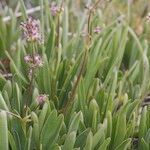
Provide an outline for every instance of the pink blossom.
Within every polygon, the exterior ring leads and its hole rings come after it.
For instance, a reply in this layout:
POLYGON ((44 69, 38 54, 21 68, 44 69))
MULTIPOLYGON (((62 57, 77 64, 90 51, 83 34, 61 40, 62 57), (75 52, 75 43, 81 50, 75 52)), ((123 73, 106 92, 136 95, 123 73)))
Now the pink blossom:
POLYGON ((21 22, 21 27, 23 31, 24 35, 24 37, 25 37, 27 41, 31 41, 42 42, 42 39, 40 31, 39 22, 40 21, 36 20, 31 17, 29 17, 26 22, 22 23, 21 22))
POLYGON ((94 33, 98 34, 103 30, 98 26, 93 30, 94 32, 94 33))
POLYGON ((59 7, 55 4, 52 4, 50 9, 51 11, 52 16, 56 16, 59 11, 59 7))
POLYGON ((43 66, 43 62, 42 57, 38 54, 34 54, 33 56, 28 54, 28 55, 25 56, 24 59, 27 64, 32 68, 35 67, 39 67, 43 66))
POLYGON ((52 2, 50 10, 53 17, 54 16, 55 16, 59 13, 64 11, 64 9, 62 5, 60 6, 59 6, 54 2, 52 2))
POLYGON ((39 54, 35 54, 34 57, 34 63, 35 65, 40 67, 43 66, 43 61, 40 55, 39 54))
POLYGON ((36 98, 39 104, 41 105, 48 99, 48 95, 44 94, 41 94, 36 98))
POLYGON ((27 64, 32 62, 32 59, 30 55, 26 55, 25 57, 24 55, 24 59, 27 64))

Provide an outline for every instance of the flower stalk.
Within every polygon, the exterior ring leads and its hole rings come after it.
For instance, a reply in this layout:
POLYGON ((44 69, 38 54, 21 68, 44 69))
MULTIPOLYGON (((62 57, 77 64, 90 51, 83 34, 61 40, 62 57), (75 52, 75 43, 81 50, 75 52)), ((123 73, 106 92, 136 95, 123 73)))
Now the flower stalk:
POLYGON ((59 111, 61 112, 65 114, 66 114, 68 110, 74 101, 75 97, 75 94, 78 86, 80 82, 80 80, 82 76, 84 69, 86 65, 87 57, 89 55, 87 55, 90 48, 91 42, 91 20, 92 14, 94 10, 97 7, 98 3, 102 0, 98 0, 93 6, 89 8, 88 22, 87 27, 87 37, 84 38, 88 38, 85 41, 85 43, 86 47, 84 52, 83 59, 79 73, 77 77, 77 79, 71 91, 70 97, 69 98, 65 106, 59 111))
POLYGON ((21 22, 21 27, 23 31, 24 35, 25 38, 27 42, 31 42, 32 45, 32 47, 33 45, 31 54, 26 55, 24 58, 25 63, 29 66, 29 86, 27 90, 29 92, 29 96, 26 101, 26 107, 25 105, 26 111, 27 113, 27 108, 29 104, 29 98, 30 96, 32 100, 33 86, 34 84, 35 70, 43 65, 43 62, 41 56, 38 54, 36 54, 36 50, 35 46, 37 43, 41 44, 42 42, 42 36, 40 31, 39 22, 39 21, 34 19, 31 17, 29 17, 26 22, 22 23, 21 22))

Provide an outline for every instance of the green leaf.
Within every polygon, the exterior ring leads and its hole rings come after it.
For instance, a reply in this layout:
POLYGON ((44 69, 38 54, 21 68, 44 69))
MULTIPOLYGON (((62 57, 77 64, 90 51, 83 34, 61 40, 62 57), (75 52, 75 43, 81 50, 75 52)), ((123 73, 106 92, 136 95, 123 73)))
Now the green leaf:
POLYGON ((93 136, 92 132, 90 132, 87 137, 86 144, 83 150, 92 150, 93 136))
POLYGON ((21 11, 23 16, 24 22, 27 18, 27 17, 25 5, 23 0, 19 0, 21 8, 21 11))
POLYGON ((81 79, 78 89, 78 99, 81 110, 82 110, 83 114, 86 114, 87 109, 86 96, 85 87, 84 83, 85 83, 83 79, 81 79))
POLYGON ((106 139, 101 145, 98 150, 107 150, 107 148, 111 140, 111 138, 110 137, 106 139))
POLYGON ((14 138, 12 135, 10 131, 8 131, 8 134, 9 144, 12 150, 17 150, 17 149, 14 138))
POLYGON ((147 111, 147 107, 144 107, 143 111, 142 112, 140 123, 139 128, 139 138, 141 138, 145 136, 146 130, 146 125, 147 115, 146 117, 147 111))
POLYGON ((31 126, 30 126, 27 137, 26 145, 24 150, 31 150, 32 148, 32 143, 31 145, 32 139, 32 132, 33 130, 31 126))
POLYGON ((48 109, 50 109, 50 107, 48 103, 45 103, 42 110, 41 111, 39 117, 39 124, 40 132, 42 130, 44 123, 46 119, 46 114, 47 116, 48 109))
POLYGON ((14 106, 13 106, 15 110, 16 109, 19 113, 21 110, 20 111, 21 108, 21 101, 22 103, 21 99, 22 100, 21 96, 22 96, 20 89, 17 83, 15 83, 14 98, 15 96, 14 103, 13 102, 14 106))
POLYGON ((9 110, 5 101, 0 91, 0 109, 6 110, 9 111, 9 110))
POLYGON ((147 132, 145 137, 145 141, 150 144, 150 127, 147 132))
POLYGON ((98 121, 98 114, 99 108, 97 103, 95 99, 93 99, 90 101, 89 110, 89 115, 90 125, 94 131, 97 129, 98 121))
POLYGON ((77 136, 75 144, 75 147, 81 147, 79 148, 83 149, 83 147, 85 144, 87 137, 89 133, 90 129, 86 129, 86 130, 81 133, 81 134, 77 136))
POLYGON ((75 132, 77 132, 80 121, 82 121, 83 116, 82 113, 83 112, 78 112, 74 117, 72 120, 72 122, 70 124, 69 128, 68 133, 70 133, 74 131, 75 132))
POLYGON ((21 78, 23 82, 27 84, 28 83, 26 79, 21 72, 17 67, 15 64, 14 60, 13 60, 10 55, 6 50, 5 52, 6 54, 9 59, 10 59, 12 67, 15 72, 20 78, 20 80, 21 78))
POLYGON ((112 131, 112 115, 110 111, 108 111, 107 114, 107 128, 106 132, 107 130, 106 137, 111 137, 112 131))
POLYGON ((142 137, 141 142, 141 148, 144 150, 149 150, 149 143, 146 143, 146 142, 142 137))
POLYGON ((103 143, 105 139, 104 129, 102 126, 101 129, 100 127, 98 131, 97 131, 93 137, 93 140, 92 149, 96 149, 94 148, 98 146, 98 145, 103 143))
POLYGON ((2 95, 6 103, 9 110, 11 109, 11 106, 9 97, 7 91, 2 91, 2 95))
POLYGON ((73 149, 75 143, 76 137, 76 132, 71 132, 71 134, 70 132, 66 138, 65 142, 62 148, 62 150, 68 150, 66 149, 70 150, 74 150, 73 149))
POLYGON ((132 139, 128 139, 124 141, 119 145, 114 149, 116 150, 128 150, 126 149, 130 146, 131 140, 132 139))
POLYGON ((57 114, 56 110, 55 110, 51 112, 45 123, 41 132, 40 139, 43 149, 46 149, 51 146, 55 143, 59 135, 59 133, 63 123, 63 116, 61 115, 60 114, 57 118, 57 114))
POLYGON ((34 139, 36 147, 40 146, 39 145, 39 141, 40 143, 39 138, 40 133, 39 126, 39 121, 37 116, 36 113, 32 112, 31 113, 31 118, 33 122, 33 130, 32 128, 33 131, 32 132, 34 139))
POLYGON ((142 141, 143 136, 144 138, 147 130, 147 126, 146 122, 147 118, 147 107, 143 107, 145 108, 143 109, 140 121, 139 130, 139 135, 138 133, 139 139, 139 148, 142 148, 142 145, 146 142, 142 141))
POLYGON ((8 150, 9 149, 8 146, 8 130, 7 121, 7 117, 6 112, 2 111, 0 113, 0 149, 3 150, 8 150))
POLYGON ((2 90, 4 86, 7 81, 2 75, 1 73, 0 76, 0 90, 2 90))
POLYGON ((131 103, 127 111, 127 119, 130 119, 133 113, 137 106, 138 106, 139 102, 140 101, 136 100, 135 101, 131 103))
POLYGON ((48 39, 45 52, 46 52, 46 54, 49 61, 50 57, 52 57, 52 53, 54 50, 55 36, 55 24, 53 23, 51 23, 51 29, 48 39))
POLYGON ((7 80, 7 81, 3 88, 3 91, 7 91, 7 93, 10 99, 12 95, 12 85, 10 80, 7 80))
POLYGON ((116 148, 116 146, 120 145, 123 141, 125 137, 126 131, 126 115, 121 113, 118 117, 116 127, 116 129, 114 141, 113 148, 116 148))
POLYGON ((33 135, 35 143, 35 144, 37 148, 37 150, 40 144, 40 137, 39 139, 40 135, 39 130, 40 132, 39 128, 39 124, 38 123, 34 123, 33 126, 33 135))
POLYGON ((69 87, 69 86, 73 79, 78 69, 80 63, 81 55, 82 57, 82 52, 81 52, 76 61, 76 62, 71 68, 68 72, 66 79, 61 90, 60 94, 59 95, 59 99, 63 101, 61 103, 60 101, 60 105, 61 107, 65 99, 66 94, 70 88, 69 87))

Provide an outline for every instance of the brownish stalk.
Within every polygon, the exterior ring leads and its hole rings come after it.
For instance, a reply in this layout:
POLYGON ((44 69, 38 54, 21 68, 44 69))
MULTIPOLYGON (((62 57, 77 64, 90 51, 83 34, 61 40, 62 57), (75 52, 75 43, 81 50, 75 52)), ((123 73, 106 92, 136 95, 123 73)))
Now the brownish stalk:
POLYGON ((70 107, 73 102, 75 97, 76 90, 81 78, 82 74, 84 70, 85 64, 86 66, 86 61, 88 49, 86 49, 83 57, 83 61, 81 67, 81 68, 76 81, 71 92, 70 97, 67 102, 65 106, 63 106, 65 107, 60 110, 60 113, 64 113, 64 115, 67 111, 69 107, 69 105, 70 107))
POLYGON ((87 32, 87 37, 84 37, 88 39, 85 40, 87 46, 84 53, 83 60, 80 71, 77 77, 77 79, 73 87, 71 92, 70 97, 67 102, 65 106, 58 112, 63 113, 65 114, 70 106, 71 106, 74 100, 75 96, 76 90, 80 81, 82 74, 84 70, 84 68, 86 64, 88 50, 89 50, 91 42, 91 33, 90 29, 91 25, 91 20, 92 14, 94 10, 97 6, 98 4, 101 0, 98 0, 89 11, 88 19, 87 30, 88 34, 87 32))
POLYGON ((88 34, 90 41, 91 39, 91 28, 90 30, 91 24, 90 26, 92 14, 98 5, 101 1, 102 0, 97 0, 93 6, 91 6, 93 7, 89 9, 88 22, 88 30, 87 28, 88 32, 88 34))
POLYGON ((88 34, 89 38, 91 38, 90 35, 91 35, 90 26, 92 14, 92 13, 91 9, 89 12, 88 21, 88 27, 87 31, 88 29, 88 34))

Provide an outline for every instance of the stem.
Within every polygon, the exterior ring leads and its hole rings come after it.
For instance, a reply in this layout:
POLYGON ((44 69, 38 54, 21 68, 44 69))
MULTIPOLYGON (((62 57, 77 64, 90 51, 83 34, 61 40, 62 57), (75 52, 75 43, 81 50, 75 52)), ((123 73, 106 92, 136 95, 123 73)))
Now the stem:
POLYGON ((63 112, 65 114, 67 111, 69 107, 70 107, 74 100, 77 87, 78 87, 82 74, 86 63, 87 53, 89 49, 90 42, 88 41, 91 41, 91 37, 90 24, 93 11, 97 6, 98 4, 101 0, 98 0, 89 11, 88 20, 88 28, 87 26, 88 30, 87 32, 89 40, 86 42, 87 48, 86 46, 85 52, 83 57, 83 61, 81 67, 81 68, 76 81, 72 89, 70 97, 67 102, 65 106, 59 111, 60 113, 63 112))
POLYGON ((91 20, 92 14, 94 10, 94 8, 95 10, 98 4, 99 4, 101 0, 97 0, 93 6, 91 6, 93 7, 89 9, 88 22, 88 28, 87 26, 88 30, 88 36, 90 41, 91 39, 91 28, 90 30, 91 26, 90 28, 91 22, 91 20))
POLYGON ((88 36, 92 35, 91 34, 90 29, 90 25, 92 13, 92 11, 90 10, 88 18, 88 36))
POLYGON ((81 68, 76 81, 71 92, 70 98, 69 99, 66 104, 62 110, 59 111, 65 113, 66 113, 69 107, 69 105, 70 107, 73 102, 75 97, 76 90, 80 81, 82 75, 86 62, 87 54, 88 50, 86 47, 85 52, 83 58, 83 60, 81 68))
MULTIPOLYGON (((32 72, 31 79, 29 84, 28 93, 29 91, 29 96, 30 98, 31 96, 31 100, 32 98, 33 89, 32 89, 34 81, 34 74, 35 68, 33 67, 29 68, 31 69, 31 74, 32 72)), ((35 47, 33 42, 32 55, 33 61, 33 65, 35 61, 34 59, 34 55, 35 49, 34 51, 35 47)), ((26 104, 26 112, 27 110, 28 105, 29 101, 29 98, 28 99, 27 97, 26 104)))
POLYGON ((58 21, 57 30, 57 47, 59 47, 60 39, 60 29, 59 31, 60 25, 60 16, 63 6, 64 0, 62 0, 60 7, 60 13, 59 11, 58 16, 57 20, 58 18, 57 23, 58 21))
MULTIPOLYGON (((42 28, 42 37, 43 37, 43 40, 44 40, 44 3, 43 0, 40 1, 40 5, 41 5, 41 24, 42 24, 41 27, 42 28)), ((44 42, 44 41, 43 42, 44 42)))
POLYGON ((57 22, 58 20, 57 31, 57 47, 59 47, 60 37, 60 29, 59 31, 60 25, 60 14, 58 14, 58 18, 57 22))

